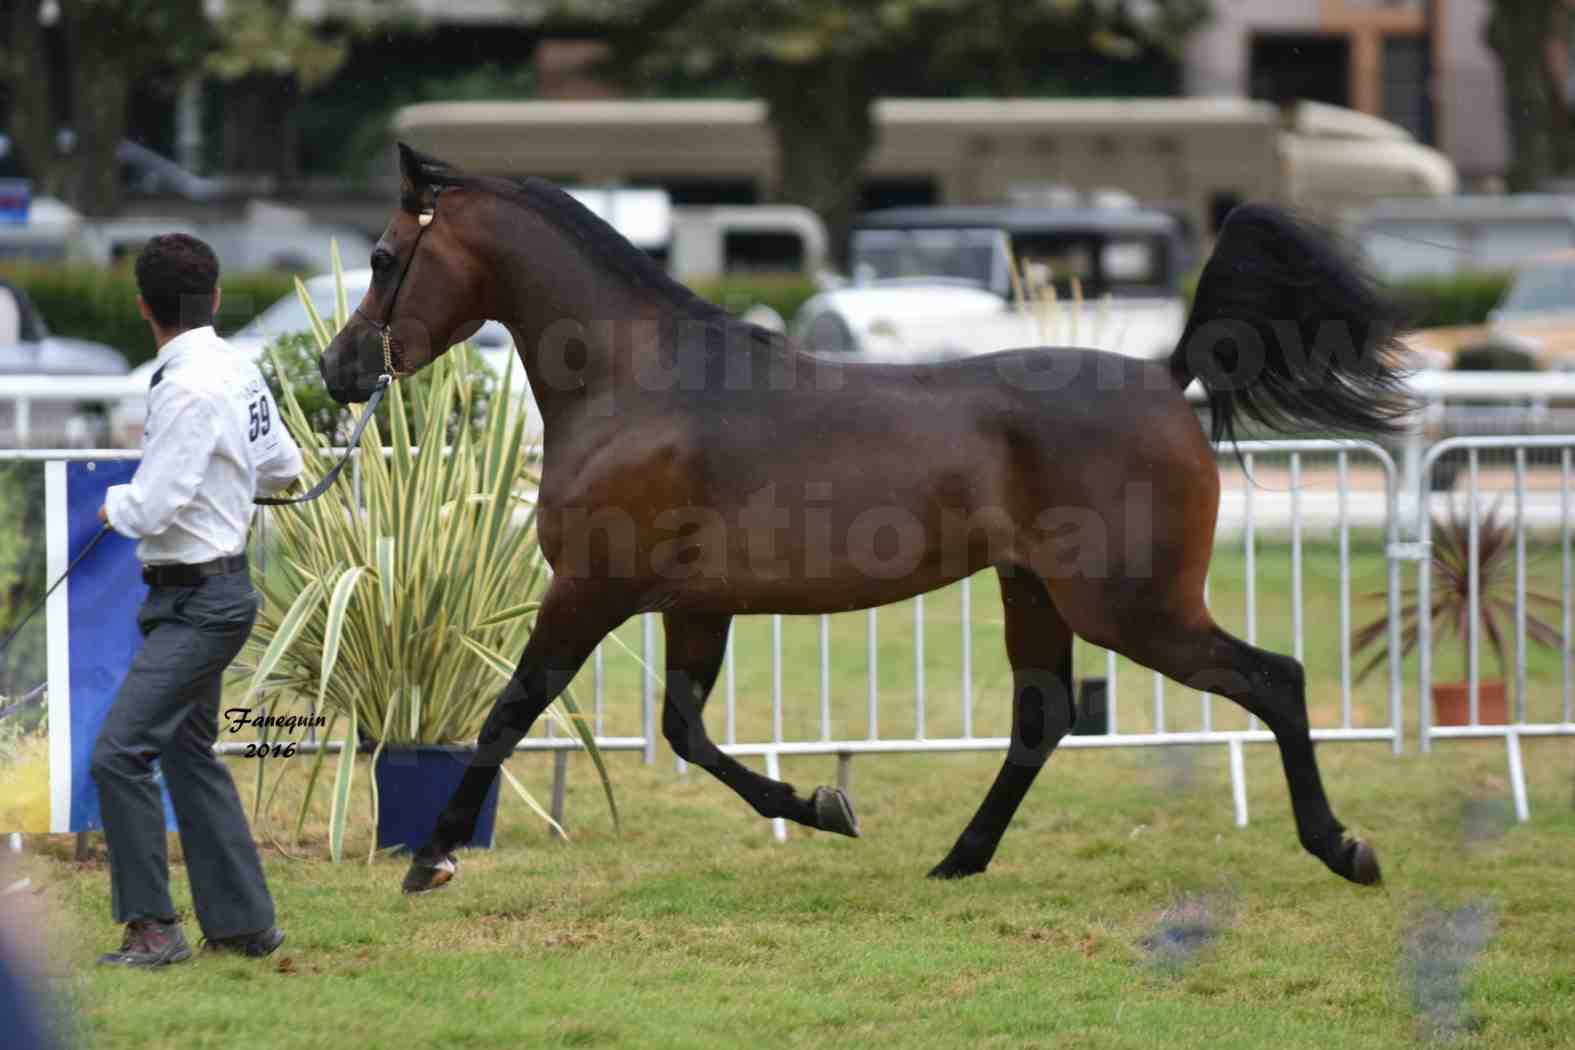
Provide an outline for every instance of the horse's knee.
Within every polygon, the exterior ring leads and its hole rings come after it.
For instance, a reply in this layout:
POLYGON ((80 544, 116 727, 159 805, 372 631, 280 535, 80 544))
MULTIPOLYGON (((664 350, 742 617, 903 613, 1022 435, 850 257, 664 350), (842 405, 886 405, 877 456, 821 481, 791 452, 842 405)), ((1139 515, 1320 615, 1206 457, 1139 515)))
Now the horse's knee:
POLYGON ((1292 657, 1257 648, 1217 630, 1211 639, 1172 646, 1166 658, 1148 664, 1193 689, 1230 698, 1264 721, 1274 731, 1306 731, 1308 721, 1305 700, 1305 671, 1302 664, 1292 657))
POLYGON ((663 735, 668 744, 679 758, 689 761, 691 755, 689 722, 676 710, 674 703, 664 703, 662 725, 663 735))
POLYGON ((1251 680, 1256 689, 1276 696, 1301 701, 1304 695, 1306 675, 1303 665, 1293 657, 1264 650, 1256 650, 1251 680))
POLYGON ((698 710, 686 713, 670 698, 664 705, 662 727, 664 737, 676 756, 683 760, 704 766, 710 764, 719 752, 708 736, 698 710))
POLYGON ((1261 651, 1255 654, 1258 658, 1250 677, 1251 691, 1256 702, 1265 708, 1264 717, 1272 729, 1283 728, 1304 733, 1310 725, 1305 698, 1305 667, 1294 658, 1276 653, 1261 651))
POLYGON ((540 701, 530 683, 521 681, 519 676, 511 679, 494 703, 478 734, 478 748, 490 752, 496 749, 511 751, 514 746, 530 729, 548 701, 540 701))
POLYGON ((525 732, 529 725, 520 724, 524 721, 521 703, 508 703, 501 697, 493 706, 483 724, 479 734, 480 743, 488 744, 510 731, 525 732))
POLYGON ((1061 676, 1050 671, 1027 668, 1014 670, 1014 690, 1016 707, 1011 744, 1008 754, 1009 760, 1018 765, 1043 765, 1060 742, 1070 732, 1075 716, 1069 686, 1061 676))

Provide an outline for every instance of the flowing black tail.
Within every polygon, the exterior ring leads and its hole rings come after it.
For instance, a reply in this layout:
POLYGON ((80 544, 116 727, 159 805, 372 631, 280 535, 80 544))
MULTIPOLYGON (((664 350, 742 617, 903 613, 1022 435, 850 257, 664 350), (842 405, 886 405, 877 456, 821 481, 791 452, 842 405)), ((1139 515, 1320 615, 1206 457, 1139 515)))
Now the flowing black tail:
POLYGON ((1241 415, 1281 433, 1323 428, 1343 433, 1378 434, 1397 432, 1411 408, 1395 338, 1402 325, 1402 304, 1385 295, 1375 280, 1324 231, 1276 206, 1249 203, 1230 212, 1201 276, 1182 339, 1170 360, 1172 374, 1183 387, 1195 377, 1206 390, 1215 441, 1232 439, 1241 415))

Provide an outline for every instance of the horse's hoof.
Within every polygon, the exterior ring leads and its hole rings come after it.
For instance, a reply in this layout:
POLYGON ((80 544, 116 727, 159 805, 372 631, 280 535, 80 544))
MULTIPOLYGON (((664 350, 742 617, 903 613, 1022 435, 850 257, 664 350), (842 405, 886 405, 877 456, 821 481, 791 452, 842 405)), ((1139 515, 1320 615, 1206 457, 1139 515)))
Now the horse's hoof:
POLYGON ((983 873, 987 867, 973 862, 963 861, 949 856, 929 871, 927 877, 932 879, 951 880, 964 878, 983 873))
POLYGON ((817 787, 812 797, 818 829, 856 838, 860 837, 859 825, 846 794, 841 788, 817 787))
POLYGON ((1351 844, 1349 864, 1350 872, 1347 876, 1350 881, 1363 885, 1377 885, 1383 880, 1375 852, 1365 841, 1356 840, 1351 844))
POLYGON ((407 894, 417 894, 432 891, 449 883, 454 877, 457 871, 457 862, 453 854, 441 854, 434 858, 425 858, 418 852, 404 878, 402 886, 403 892, 407 894))

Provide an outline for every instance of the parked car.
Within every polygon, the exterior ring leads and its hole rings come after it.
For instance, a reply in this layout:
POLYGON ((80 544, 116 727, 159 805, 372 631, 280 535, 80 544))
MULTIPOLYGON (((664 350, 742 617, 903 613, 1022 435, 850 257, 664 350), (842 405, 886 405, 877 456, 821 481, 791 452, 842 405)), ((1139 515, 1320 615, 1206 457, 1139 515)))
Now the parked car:
POLYGON ((84 222, 83 217, 68 205, 58 199, 46 197, 31 197, 23 207, 24 220, 17 222, 17 212, 11 212, 5 221, 0 223, 0 260, 30 263, 56 263, 68 261, 79 238, 84 222))
MULTIPOLYGON (((508 330, 496 321, 486 321, 471 341, 485 363, 501 378, 506 367, 511 373, 510 382, 527 413, 527 435, 539 436, 542 427, 540 413, 508 330)), ((299 297, 293 291, 274 303, 227 339, 232 346, 260 361, 268 345, 279 337, 310 330, 310 318, 299 297)), ((135 445, 146 415, 145 395, 123 398, 113 409, 112 424, 122 444, 135 445)), ((306 289, 320 317, 331 318, 334 309, 335 285, 333 276, 327 273, 305 281, 306 289)), ((371 282, 371 269, 357 269, 343 272, 346 300, 351 310, 363 298, 371 282)), ((156 360, 140 364, 130 375, 142 379, 143 388, 157 367, 156 360)))
POLYGON ((612 226, 636 246, 661 263, 675 280, 687 281, 743 274, 817 274, 824 266, 827 253, 827 237, 824 224, 812 210, 796 205, 675 206, 668 191, 659 188, 567 185, 563 190, 612 226))
POLYGON ((827 236, 824 224, 814 212, 799 205, 779 205, 687 206, 674 208, 670 242, 666 262, 668 271, 676 280, 685 281, 739 274, 818 274, 826 264, 827 236))
POLYGON ((850 244, 851 285, 814 295, 799 311, 790 329, 794 340, 809 350, 907 361, 970 355, 1029 345, 1056 344, 1103 348, 1138 357, 1158 357, 1172 352, 1186 320, 1180 278, 1191 257, 1177 217, 1127 201, 1103 206, 1023 207, 962 206, 890 209, 858 217, 850 244))
POLYGON ((1509 351, 1495 355, 1509 360, 1517 353, 1535 367, 1575 370, 1575 251, 1566 251, 1534 259, 1518 267, 1500 303, 1489 313, 1487 325, 1455 326, 1416 330, 1407 337, 1407 344, 1435 366, 1448 367, 1464 352, 1509 351))
POLYGON ((118 351, 104 344, 52 335, 34 303, 22 289, 0 279, 0 447, 95 444, 104 437, 105 418, 91 389, 96 378, 126 376, 128 360, 118 351))
POLYGON ((41 374, 122 375, 128 371, 128 360, 118 350, 101 343, 52 335, 36 306, 23 289, 0 278, 0 374, 41 374))

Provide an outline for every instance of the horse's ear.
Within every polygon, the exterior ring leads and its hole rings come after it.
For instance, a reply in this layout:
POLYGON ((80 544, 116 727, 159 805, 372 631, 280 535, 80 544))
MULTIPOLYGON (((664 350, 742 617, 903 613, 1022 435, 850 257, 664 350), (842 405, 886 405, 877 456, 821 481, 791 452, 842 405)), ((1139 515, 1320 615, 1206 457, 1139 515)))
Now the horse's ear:
POLYGON ((426 186, 427 181, 422 160, 419 154, 402 141, 397 143, 397 147, 402 188, 406 195, 418 195, 426 186))
POLYGON ((437 192, 450 184, 445 180, 457 174, 453 168, 444 161, 421 153, 402 142, 397 142, 401 180, 401 206, 406 210, 417 214, 432 210, 437 192))

